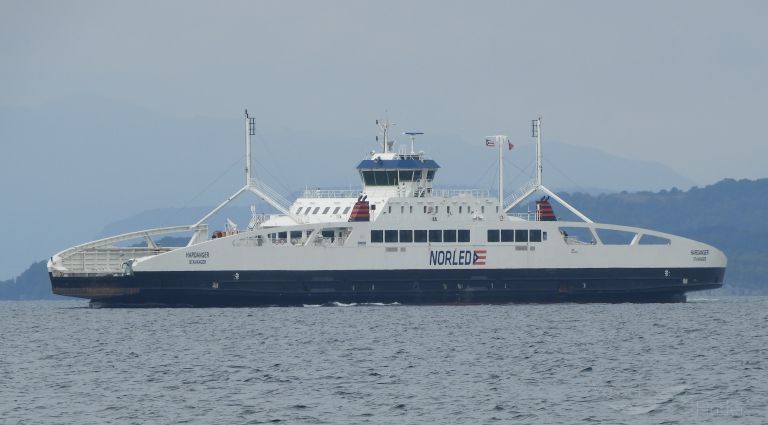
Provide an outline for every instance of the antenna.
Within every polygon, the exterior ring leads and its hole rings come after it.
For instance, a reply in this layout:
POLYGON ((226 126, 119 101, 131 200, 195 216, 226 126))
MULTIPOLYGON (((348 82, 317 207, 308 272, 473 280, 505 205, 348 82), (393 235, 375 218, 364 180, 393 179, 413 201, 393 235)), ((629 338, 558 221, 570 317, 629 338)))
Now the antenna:
MULTIPOLYGON (((379 128, 383 138, 382 142, 383 148, 383 153, 388 153, 392 143, 395 141, 389 141, 389 130, 390 126, 396 125, 395 123, 391 123, 387 117, 384 121, 376 119, 376 124, 379 128)), ((377 135, 377 142, 379 139, 377 135)))
POLYGON ((404 135, 408 135, 410 139, 411 143, 411 155, 415 155, 414 144, 415 140, 415 136, 425 134, 422 132, 405 132, 404 135))

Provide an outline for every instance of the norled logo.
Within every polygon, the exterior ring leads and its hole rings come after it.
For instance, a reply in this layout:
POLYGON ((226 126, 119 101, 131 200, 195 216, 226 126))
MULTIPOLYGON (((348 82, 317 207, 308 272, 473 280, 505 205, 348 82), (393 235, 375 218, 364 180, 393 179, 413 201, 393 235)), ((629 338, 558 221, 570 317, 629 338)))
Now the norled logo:
POLYGON ((486 250, 482 249, 472 251, 470 250, 455 250, 431 250, 430 253, 429 265, 485 265, 486 257, 486 250))

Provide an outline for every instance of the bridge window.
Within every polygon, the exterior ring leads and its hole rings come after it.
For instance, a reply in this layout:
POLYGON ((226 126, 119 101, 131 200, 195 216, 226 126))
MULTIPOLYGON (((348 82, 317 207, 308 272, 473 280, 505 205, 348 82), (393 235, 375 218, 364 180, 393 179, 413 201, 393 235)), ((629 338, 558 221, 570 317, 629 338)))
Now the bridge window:
POLYGON ((528 242, 528 230, 515 230, 515 241, 518 242, 528 242))
POLYGON ((429 242, 442 242, 442 231, 440 230, 429 230, 429 242))
POLYGON ((500 241, 503 242, 514 242, 515 240, 514 235, 515 231, 511 229, 502 229, 501 232, 501 236, 500 241))
POLYGON ((467 229, 462 229, 458 230, 458 242, 470 242, 470 231, 467 229))
POLYGON ((364 171, 362 172, 364 183, 365 181, 365 185, 370 186, 371 186, 375 185, 375 181, 373 171, 364 171))
POLYGON ((487 241, 490 242, 499 242, 500 238, 499 234, 499 230, 496 230, 490 229, 488 230, 487 231, 487 241))
POLYGON ((371 230, 371 234, 370 235, 371 239, 371 243, 379 243, 383 242, 383 231, 381 230, 371 230))
POLYGON ((400 242, 413 242, 413 231, 411 230, 400 230, 399 232, 399 236, 400 242))
POLYGON ((412 170, 400 170, 399 173, 399 180, 403 182, 408 182, 413 181, 413 177, 414 173, 412 170))
POLYGON ((427 242, 427 230, 414 230, 414 242, 419 243, 423 243, 427 242))
POLYGON ((432 181, 434 179, 435 171, 436 170, 429 170, 427 173, 427 179, 428 181, 432 181))
POLYGON ((530 230, 530 242, 542 242, 542 231, 540 230, 530 230))

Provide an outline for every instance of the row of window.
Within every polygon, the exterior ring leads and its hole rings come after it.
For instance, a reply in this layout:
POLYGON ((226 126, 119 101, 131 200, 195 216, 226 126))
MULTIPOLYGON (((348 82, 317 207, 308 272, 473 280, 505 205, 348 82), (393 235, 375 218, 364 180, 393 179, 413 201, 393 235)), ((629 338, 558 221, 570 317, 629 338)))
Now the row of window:
MULTIPOLYGON (((313 212, 311 206, 308 206, 304 211, 304 215, 310 215, 310 211, 314 216, 319 213, 321 207, 315 207, 313 212)), ((330 210, 330 206, 323 209, 322 215, 327 215, 330 210)), ((351 207, 347 205, 341 214, 347 214, 351 207)), ((333 210, 332 214, 338 214, 341 208, 338 206, 333 210)), ((299 207, 294 214, 298 215, 301 214, 303 207, 299 207)))
POLYGON ((512 229, 489 229, 487 232, 487 242, 540 242, 547 239, 547 232, 543 232, 540 230, 512 229))
MULTIPOLYGON (((439 206, 427 205, 423 205, 423 212, 426 214, 438 214, 440 210, 439 206)), ((467 205, 465 210, 464 206, 458 206, 458 213, 461 214, 465 212, 468 214, 472 214, 472 210, 471 206, 467 205)), ((452 210, 449 204, 446 208, 446 213, 451 216, 452 210)), ((405 206, 401 204, 400 209, 400 214, 405 213, 405 206)), ((389 204, 387 211, 388 213, 392 213, 393 207, 389 204)), ((480 211, 483 215, 485 212, 485 206, 480 206, 480 211)), ((413 206, 409 206, 409 213, 413 213, 413 206)), ((499 208, 497 205, 496 210, 498 214, 499 208)))
POLYGON ((466 229, 452 230, 371 230, 371 242, 374 243, 408 243, 413 242, 417 243, 436 242, 470 242, 470 231, 466 229))
POLYGON ((367 186, 390 186, 397 185, 401 182, 405 182, 420 181, 425 173, 428 181, 434 180, 435 170, 392 170, 390 171, 362 171, 363 179, 367 186))

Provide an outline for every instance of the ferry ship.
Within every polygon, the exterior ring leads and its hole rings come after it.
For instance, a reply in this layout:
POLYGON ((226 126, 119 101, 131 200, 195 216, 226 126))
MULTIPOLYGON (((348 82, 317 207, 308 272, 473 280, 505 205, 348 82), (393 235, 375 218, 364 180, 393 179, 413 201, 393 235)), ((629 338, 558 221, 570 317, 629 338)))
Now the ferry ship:
POLYGON ((356 167, 363 186, 358 190, 308 190, 292 203, 251 175, 251 138, 255 133, 255 121, 245 112, 245 185, 194 224, 137 231, 82 244, 54 254, 47 264, 54 294, 90 299, 93 306, 229 306, 310 305, 364 303, 442 304, 534 302, 684 302, 688 292, 722 287, 727 259, 717 248, 686 238, 642 228, 596 223, 542 184, 541 118, 532 121, 532 135, 536 140, 535 175, 529 183, 507 197, 503 187, 503 155, 510 141, 505 135, 487 137, 484 144, 498 149, 498 197, 482 190, 441 190, 433 187, 440 165, 414 148, 414 138, 422 133, 410 132, 410 150, 406 143, 396 150, 388 121, 378 121, 380 150, 371 151, 356 167), (234 199, 250 191, 275 208, 279 214, 255 214, 243 231, 229 221, 224 230, 209 232, 207 220, 234 199), (188 243, 180 247, 161 246, 157 240, 171 234, 188 234, 188 243), (562 221, 554 214, 551 199, 573 213, 581 221, 562 221), (534 195, 536 209, 530 213, 511 213, 514 208, 534 195))

